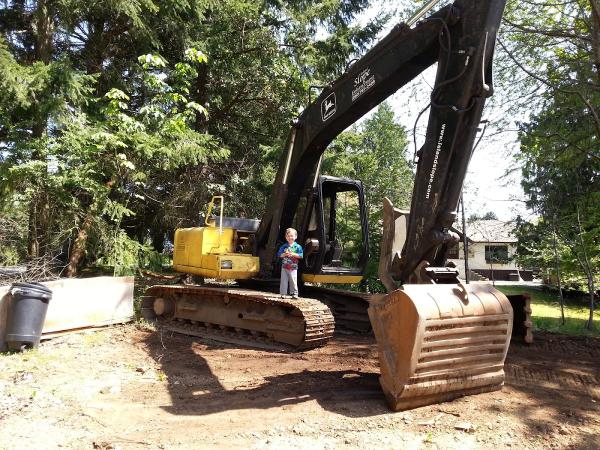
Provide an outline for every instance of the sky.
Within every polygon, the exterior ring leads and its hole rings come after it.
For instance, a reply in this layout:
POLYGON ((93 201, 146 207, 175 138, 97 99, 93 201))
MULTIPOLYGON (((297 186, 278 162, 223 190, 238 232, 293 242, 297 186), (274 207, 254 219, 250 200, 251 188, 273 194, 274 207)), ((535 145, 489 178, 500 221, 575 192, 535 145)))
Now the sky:
MULTIPOLYGON (((534 215, 525 207, 523 191, 520 184, 520 171, 516 169, 514 157, 519 148, 517 133, 514 126, 499 133, 490 126, 474 152, 464 184, 463 192, 467 217, 473 214, 482 215, 492 210, 500 220, 508 221, 513 220, 519 215, 530 220, 534 215)), ((414 152, 413 139, 413 128, 418 114, 427 104, 435 76, 435 66, 430 68, 396 93, 388 100, 394 109, 397 119, 408 130, 410 145, 408 152, 411 156, 414 152)), ((358 19, 358 24, 365 24, 381 11, 393 15, 385 30, 380 33, 379 39, 383 38, 394 25, 411 16, 396 2, 382 0, 374 2, 370 9, 358 19)), ((417 132, 417 146, 421 146, 429 114, 424 113, 419 120, 417 132)), ((503 113, 492 109, 488 101, 481 119, 488 119, 493 124, 498 115, 503 113)), ((410 8, 415 2, 405 0, 401 3, 410 8)), ((442 1, 431 10, 436 11, 446 2, 442 1)), ((504 94, 497 87, 494 95, 501 96, 504 94)))
MULTIPOLYGON (((524 195, 520 183, 520 170, 513 170, 515 166, 514 156, 520 147, 514 127, 498 134, 491 126, 486 129, 483 139, 475 149, 464 183, 463 192, 467 217, 473 214, 482 215, 492 210, 500 220, 509 221, 520 215, 527 218, 531 215, 524 205, 524 195)), ((427 104, 435 75, 435 67, 433 67, 392 96, 389 101, 393 107, 399 122, 406 127, 410 143, 408 154, 412 156, 414 152, 413 130, 418 114, 427 104)), ((417 148, 422 144, 429 114, 425 112, 419 120, 417 128, 417 148)), ((496 112, 487 106, 481 118, 486 119, 493 123, 496 112)))

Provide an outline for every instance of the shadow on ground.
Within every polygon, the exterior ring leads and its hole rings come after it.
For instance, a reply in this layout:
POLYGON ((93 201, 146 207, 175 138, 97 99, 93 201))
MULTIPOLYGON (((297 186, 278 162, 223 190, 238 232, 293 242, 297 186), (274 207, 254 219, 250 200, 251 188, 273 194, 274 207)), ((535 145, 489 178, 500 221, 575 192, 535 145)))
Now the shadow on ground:
MULTIPOLYGON (((314 400, 325 410, 349 417, 369 417, 390 413, 378 382, 376 347, 373 337, 357 336, 336 336, 330 347, 303 353, 286 354, 249 350, 217 343, 199 342, 188 336, 158 332, 147 335, 145 342, 149 353, 161 366, 169 381, 168 386, 172 404, 164 408, 174 415, 206 415, 231 410, 280 408, 314 400), (263 377, 259 374, 286 373, 263 377), (222 379, 217 376, 211 367, 216 368, 222 379)), ((528 435, 547 441, 548 448, 600 449, 600 338, 574 337, 549 333, 536 333, 533 345, 515 343, 511 345, 505 366, 506 386, 501 393, 486 394, 466 400, 414 410, 411 414, 418 418, 441 408, 456 410, 462 418, 472 416, 472 408, 519 425, 514 434, 525 441, 528 435)))
MULTIPOLYGON (((146 343, 150 355, 159 363, 169 382, 168 386, 173 405, 164 408, 173 414, 194 415, 206 415, 230 410, 253 409, 265 409, 296 404, 316 400, 323 409, 350 417, 370 416, 389 412, 378 379, 378 373, 355 370, 320 370, 317 362, 315 367, 294 372, 265 377, 259 386, 254 382, 240 380, 253 378, 251 372, 258 367, 277 364, 282 360, 282 353, 256 350, 256 356, 247 356, 255 350, 241 350, 245 353, 239 359, 236 354, 229 361, 237 359, 239 364, 230 372, 237 386, 227 389, 213 372, 206 359, 194 348, 199 346, 205 349, 221 351, 230 349, 232 353, 238 353, 241 348, 203 340, 200 345, 194 338, 168 332, 161 334, 157 332, 147 336, 146 343), (244 360, 248 361, 255 369, 243 367, 244 360)), ((289 359, 310 360, 310 353, 291 353, 289 359)), ((354 351, 371 350, 364 345, 358 345, 354 351)))
POLYGON ((547 448, 600 449, 600 339, 581 336, 576 337, 546 332, 536 332, 533 344, 515 343, 511 344, 505 366, 507 399, 501 404, 492 402, 486 409, 501 416, 509 414, 518 419, 526 429, 526 435, 532 435, 547 441, 547 448), (511 391, 523 394, 527 401, 519 401, 512 398, 511 391), (555 442, 565 442, 565 437, 570 438, 570 444, 564 446, 555 442))

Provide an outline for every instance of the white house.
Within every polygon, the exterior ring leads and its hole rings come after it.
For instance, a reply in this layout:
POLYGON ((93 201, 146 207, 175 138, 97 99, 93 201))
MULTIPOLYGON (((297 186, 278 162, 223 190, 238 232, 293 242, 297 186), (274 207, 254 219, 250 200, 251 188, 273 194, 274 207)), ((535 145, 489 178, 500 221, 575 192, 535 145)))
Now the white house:
MULTIPOLYGON (((521 279, 532 280, 532 274, 530 270, 523 270, 518 267, 515 261, 517 239, 513 234, 514 227, 513 223, 496 220, 477 220, 466 224, 466 229, 468 253, 468 263, 471 274, 470 278, 475 280, 478 276, 490 279, 517 281, 521 279)), ((463 280, 465 276, 465 264, 461 226, 453 229, 461 236, 461 242, 449 250, 449 260, 453 262, 459 271, 459 275, 463 280)))

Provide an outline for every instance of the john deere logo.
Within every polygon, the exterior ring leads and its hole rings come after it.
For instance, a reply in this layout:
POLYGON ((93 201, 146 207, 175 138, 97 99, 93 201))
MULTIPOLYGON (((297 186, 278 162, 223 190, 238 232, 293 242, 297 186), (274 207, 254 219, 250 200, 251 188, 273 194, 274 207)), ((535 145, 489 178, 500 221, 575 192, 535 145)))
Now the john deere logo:
POLYGON ((321 104, 321 110, 322 120, 325 121, 329 118, 336 113, 336 100, 335 93, 331 92, 333 93, 329 94, 321 104))

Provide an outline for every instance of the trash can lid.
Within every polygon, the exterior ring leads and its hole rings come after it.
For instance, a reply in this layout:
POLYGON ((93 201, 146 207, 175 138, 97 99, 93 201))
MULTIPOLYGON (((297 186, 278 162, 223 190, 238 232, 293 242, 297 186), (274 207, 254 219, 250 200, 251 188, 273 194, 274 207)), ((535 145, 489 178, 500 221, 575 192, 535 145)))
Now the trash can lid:
POLYGON ((32 290, 40 293, 47 294, 52 294, 52 290, 46 286, 40 283, 34 282, 30 283, 24 282, 16 282, 12 284, 10 291, 16 289, 25 290, 32 290))

